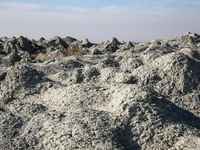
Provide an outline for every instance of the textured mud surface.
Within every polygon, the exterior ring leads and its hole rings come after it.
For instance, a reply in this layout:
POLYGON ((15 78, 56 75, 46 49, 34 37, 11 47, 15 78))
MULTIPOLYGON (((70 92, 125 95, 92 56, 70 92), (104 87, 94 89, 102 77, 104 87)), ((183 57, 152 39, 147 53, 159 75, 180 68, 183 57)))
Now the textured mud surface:
POLYGON ((54 150, 95 149, 110 150, 114 149, 125 150, 156 149, 163 150, 167 149, 172 150, 200 149, 200 35, 191 33, 188 33, 184 36, 163 40, 156 40, 149 42, 141 43, 127 42, 119 42, 115 37, 109 41, 98 44, 90 43, 87 39, 80 41, 70 37, 62 38, 58 37, 48 40, 41 38, 37 41, 28 39, 24 37, 14 38, 0 38, 0 149, 11 149, 18 150, 33 149, 37 150, 50 149, 54 150))

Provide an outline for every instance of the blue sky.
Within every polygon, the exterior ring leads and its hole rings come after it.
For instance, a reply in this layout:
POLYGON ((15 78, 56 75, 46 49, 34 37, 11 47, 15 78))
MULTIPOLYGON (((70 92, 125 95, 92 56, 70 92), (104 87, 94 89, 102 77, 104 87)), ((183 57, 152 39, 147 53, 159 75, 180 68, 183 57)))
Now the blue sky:
POLYGON ((191 1, 181 0, 104 0, 31 0, 0 0, 0 37, 5 36, 10 37, 14 36, 19 37, 20 35, 25 36, 31 39, 37 39, 41 37, 48 39, 58 36, 62 37, 71 36, 80 40, 87 38, 92 42, 97 42, 109 40, 111 37, 115 37, 120 40, 129 41, 150 41, 156 39, 164 39, 183 35, 188 31, 198 33, 200 33, 200 0, 194 0, 191 1))

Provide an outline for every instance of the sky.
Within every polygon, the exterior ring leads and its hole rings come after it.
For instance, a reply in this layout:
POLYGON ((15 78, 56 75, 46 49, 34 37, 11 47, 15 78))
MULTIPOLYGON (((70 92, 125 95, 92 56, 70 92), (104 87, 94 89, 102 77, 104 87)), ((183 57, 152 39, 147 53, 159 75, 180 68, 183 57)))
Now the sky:
POLYGON ((47 40, 56 36, 60 36, 62 38, 69 36, 81 40, 88 38, 89 42, 98 43, 109 40, 113 37, 115 37, 120 41, 142 42, 155 40, 156 39, 162 39, 171 38, 184 35, 189 31, 193 33, 200 33, 200 0, 129 0, 0 0, 0 38, 5 36, 10 38, 13 36, 17 37, 24 36, 30 39, 34 39, 36 40, 43 36, 47 40))

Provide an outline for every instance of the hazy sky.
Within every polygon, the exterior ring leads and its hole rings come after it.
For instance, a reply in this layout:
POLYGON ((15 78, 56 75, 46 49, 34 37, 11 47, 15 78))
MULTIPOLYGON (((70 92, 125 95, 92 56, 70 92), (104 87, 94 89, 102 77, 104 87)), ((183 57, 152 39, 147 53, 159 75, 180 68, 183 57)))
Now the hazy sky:
POLYGON ((184 35, 188 31, 198 33, 200 34, 200 0, 194 0, 191 1, 187 0, 12 0, 14 1, 6 0, 0 0, 0 37, 4 36, 9 37, 16 36, 14 37, 24 36, 36 40, 42 37, 49 39, 58 36, 62 37, 70 36, 81 40, 87 37, 91 42, 95 42, 97 43, 111 39, 111 37, 115 37, 120 41, 130 41, 134 42, 145 41, 150 41, 156 39, 164 39, 184 35))

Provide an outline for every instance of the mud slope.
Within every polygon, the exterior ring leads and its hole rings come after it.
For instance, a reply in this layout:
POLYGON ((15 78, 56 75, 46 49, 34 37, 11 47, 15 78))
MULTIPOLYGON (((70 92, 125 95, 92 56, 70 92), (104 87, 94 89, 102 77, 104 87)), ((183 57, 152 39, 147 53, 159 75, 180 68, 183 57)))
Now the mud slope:
POLYGON ((46 149, 57 150, 91 149, 114 150, 168 149, 173 150, 200 149, 200 34, 188 33, 184 36, 162 40, 156 40, 149 42, 142 43, 126 42, 120 42, 115 38, 99 44, 91 43, 86 39, 79 41, 71 37, 62 38, 58 37, 48 40, 41 38, 36 41, 22 36, 18 38, 8 38, 4 37, 0 38, 0 149, 4 150, 8 149, 21 150, 29 149, 42 150, 46 149))

